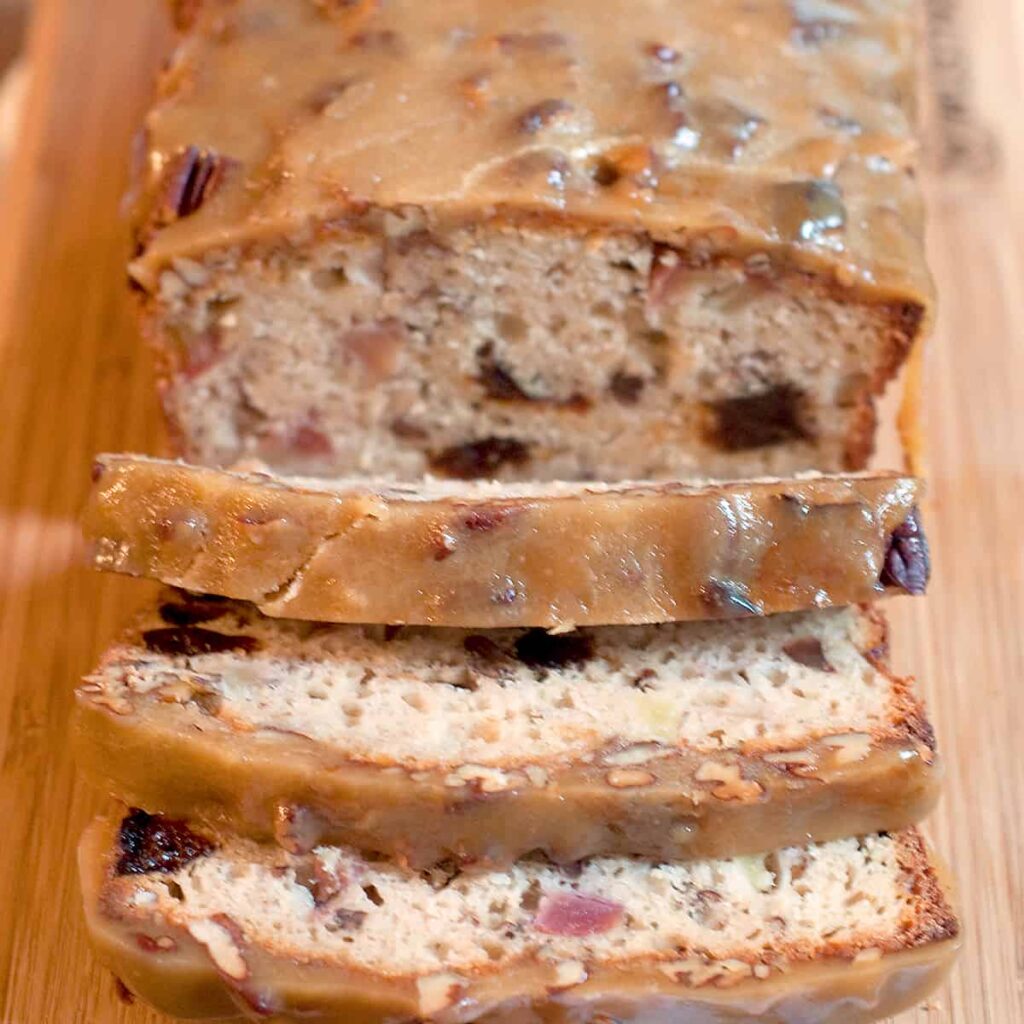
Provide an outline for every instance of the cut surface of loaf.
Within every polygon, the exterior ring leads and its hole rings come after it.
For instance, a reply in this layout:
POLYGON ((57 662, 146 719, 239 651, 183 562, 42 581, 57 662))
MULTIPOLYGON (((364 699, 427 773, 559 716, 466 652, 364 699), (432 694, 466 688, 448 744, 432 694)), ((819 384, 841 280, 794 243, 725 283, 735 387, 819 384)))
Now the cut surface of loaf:
POLYGON ((488 0, 317 3, 310 0, 240 0, 189 5, 191 28, 162 82, 161 98, 147 121, 147 157, 139 185, 138 253, 131 272, 141 288, 144 322, 158 349, 164 402, 182 455, 209 464, 256 456, 288 472, 572 479, 743 475, 862 468, 872 448, 875 399, 930 319, 931 287, 924 263, 914 135, 914 4, 772 0, 608 0, 596 22, 588 0, 551 0, 542 7, 488 0))
POLYGON ((97 567, 156 579, 186 589, 253 601, 269 615, 328 621, 492 627, 637 623, 738 617, 868 601, 887 593, 923 593, 929 574, 928 552, 917 514, 919 481, 891 474, 857 474, 725 483, 522 484, 311 480, 214 469, 136 456, 101 455, 83 521, 97 567))
POLYGON ((238 832, 306 850, 324 839, 383 854, 419 868, 449 861, 464 868, 503 865, 535 851, 563 864, 601 853, 673 858, 748 853, 796 842, 897 829, 920 819, 934 803, 938 784, 933 734, 909 681, 893 676, 887 666, 885 625, 878 612, 854 607, 730 622, 588 628, 555 636, 538 629, 474 631, 428 627, 335 626, 265 618, 251 605, 169 592, 143 614, 78 690, 78 746, 82 767, 99 786, 147 810, 228 823, 238 832))
POLYGON ((93 827, 82 844, 81 863, 89 926, 100 951, 131 989, 167 1011, 192 1017, 227 1015, 243 1007, 286 1020, 451 1021, 540 1019, 559 1008, 584 1022, 609 1013, 622 1020, 696 1020, 720 1013, 729 1020, 857 1024, 904 1008, 937 983, 954 954, 959 925, 919 836, 913 831, 783 849, 761 857, 671 864, 612 858, 588 861, 572 872, 533 862, 488 875, 435 877, 363 859, 346 848, 322 847, 300 856, 136 811, 93 827))

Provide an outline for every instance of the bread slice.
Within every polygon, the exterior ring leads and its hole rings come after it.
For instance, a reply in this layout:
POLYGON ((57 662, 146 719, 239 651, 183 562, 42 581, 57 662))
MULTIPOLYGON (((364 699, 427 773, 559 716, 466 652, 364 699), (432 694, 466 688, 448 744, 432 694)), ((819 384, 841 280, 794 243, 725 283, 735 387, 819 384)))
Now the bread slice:
POLYGON ((602 0, 600 20, 587 0, 546 0, 545 4, 350 0, 182 1, 195 23, 166 74, 146 131, 133 277, 140 290, 144 322, 158 352, 162 395, 182 455, 212 465, 256 456, 284 472, 606 480, 753 475, 864 468, 873 444, 875 399, 930 321, 931 289, 924 258, 914 122, 916 4, 912 1, 831 3, 812 0, 602 0))
POLYGON ((362 858, 343 847, 323 847, 298 855, 135 811, 92 827, 82 842, 80 860, 89 929, 101 955, 131 990, 167 1013, 190 1018, 224 1018, 240 1012, 282 1020, 373 1023, 424 1021, 451 1022, 718 1020, 780 1024, 858 1024, 891 1014, 923 998, 942 978, 956 952, 958 925, 943 885, 916 831, 783 849, 762 857, 666 864, 626 859, 592 859, 573 871, 529 862, 486 876, 419 874, 362 858))
POLYGON ((305 851, 321 841, 341 842, 422 868, 445 861, 464 867, 502 866, 534 850, 562 864, 600 853, 674 858, 730 855, 905 826, 921 819, 936 799, 938 780, 933 735, 909 682, 889 673, 884 623, 878 612, 854 607, 731 622, 590 628, 554 636, 537 629, 476 632, 425 627, 331 626, 265 618, 249 604, 193 598, 173 591, 144 613, 77 692, 79 762, 97 784, 130 803, 163 813, 229 823, 233 830, 305 851))
POLYGON ((928 575, 927 549, 917 519, 918 481, 889 473, 718 484, 497 484, 306 480, 232 472, 134 456, 106 455, 97 460, 85 524, 97 567, 154 578, 187 589, 253 601, 268 615, 316 620, 484 627, 608 624, 736 617, 867 601, 887 593, 924 591, 928 575))

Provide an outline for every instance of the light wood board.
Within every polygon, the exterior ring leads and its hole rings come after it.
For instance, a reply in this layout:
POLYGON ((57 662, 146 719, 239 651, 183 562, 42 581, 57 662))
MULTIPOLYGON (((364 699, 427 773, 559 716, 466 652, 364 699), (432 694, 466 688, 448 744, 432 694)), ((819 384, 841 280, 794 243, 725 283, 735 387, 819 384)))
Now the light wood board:
MULTIPOLYGON (((88 950, 80 920, 74 864, 75 838, 101 800, 76 779, 67 735, 71 688, 145 594, 146 585, 92 574, 82 569, 73 521, 83 500, 92 453, 108 448, 157 452, 162 441, 145 352, 136 337, 122 287, 126 229, 119 213, 132 134, 149 96, 151 77, 168 42, 156 0, 40 0, 30 39, 33 73, 24 134, 0 198, 0 854, 0 1020, 5 1024, 147 1024, 161 1019, 138 1005, 125 1005, 88 950)), ((930 700, 948 766, 947 793, 929 831, 960 877, 967 947, 953 981, 929 1005, 900 1017, 900 1024, 1019 1024, 1024 1021, 1024 325, 1024 137, 1019 127, 1024 101, 1024 5, 1018 0, 976 0, 968 5, 932 0, 930 248, 942 296, 940 324, 926 366, 932 500, 926 513, 938 571, 927 600, 899 602, 895 622, 897 667, 917 673, 930 700), (974 107, 991 131, 999 161, 990 167, 985 133, 958 109, 970 95, 974 107)))

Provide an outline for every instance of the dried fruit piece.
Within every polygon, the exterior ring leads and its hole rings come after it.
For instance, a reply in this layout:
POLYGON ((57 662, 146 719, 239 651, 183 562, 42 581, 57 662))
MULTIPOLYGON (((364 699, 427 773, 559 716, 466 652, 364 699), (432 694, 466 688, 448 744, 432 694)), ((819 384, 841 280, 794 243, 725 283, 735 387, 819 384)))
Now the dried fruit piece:
POLYGON ((705 603, 729 618, 764 614, 763 607, 750 599, 747 587, 736 580, 712 578, 701 589, 701 596, 705 603))
POLYGON ((609 387, 612 394, 619 402, 625 405, 636 405, 646 384, 645 378, 619 371, 612 376, 609 387))
POLYGON ((529 460, 529 448, 519 440, 492 436, 481 440, 450 447, 431 458, 431 467, 440 474, 458 479, 473 479, 492 475, 506 465, 520 466, 529 460))
POLYGON ((713 417, 707 441, 726 451, 740 451, 780 444, 790 441, 808 439, 810 435, 801 422, 800 411, 803 393, 791 385, 782 384, 757 393, 720 400, 707 405, 713 417))
POLYGON ((783 650, 792 660, 807 667, 820 671, 832 673, 836 670, 826 659, 820 639, 812 636, 798 638, 784 645, 783 650))
POLYGON ((194 145, 190 145, 173 157, 164 168, 160 191, 160 200, 155 212, 155 219, 159 225, 165 225, 193 214, 212 196, 221 185, 228 170, 237 165, 237 161, 220 155, 211 150, 202 150, 194 145))
POLYGON ((399 367, 401 356, 408 340, 406 326, 396 319, 386 319, 378 322, 363 324, 346 331, 339 340, 339 348, 343 354, 358 363, 366 384, 379 384, 395 374, 399 367))
POLYGON ((325 926, 328 931, 355 931, 361 928, 367 916, 365 911, 352 910, 345 908, 339 908, 332 913, 330 921, 325 926))
POLYGON ((352 47, 366 51, 391 54, 398 54, 401 49, 401 38, 397 32, 387 29, 377 29, 359 32, 350 37, 349 43, 352 47))
POLYGON ((212 841, 195 833, 182 821, 168 819, 158 815, 152 815, 134 807, 122 821, 119 831, 118 840, 121 851, 115 870, 118 875, 174 872, 196 859, 214 852, 215 845, 212 841))
POLYGON ((310 855, 300 859, 295 866, 295 878, 297 883, 311 893, 315 907, 323 906, 342 893, 348 886, 348 877, 340 865, 331 870, 318 855, 310 855))
POLYGON ((494 355, 493 343, 488 342, 480 350, 478 357, 479 374, 478 379, 483 386, 488 398, 503 401, 532 401, 536 398, 525 390, 506 367, 501 364, 494 355))
POLYGON ((528 108, 517 118, 516 124, 519 131, 529 134, 537 134, 568 114, 573 110, 572 105, 565 100, 554 98, 548 98, 528 108))
POLYGON ((463 517, 462 523, 465 528, 473 532, 488 532, 500 526, 508 520, 516 511, 516 506, 512 505, 491 504, 476 506, 463 517))
POLYGON ((296 452, 308 455, 330 455, 333 451, 333 445, 329 437, 321 430, 307 423, 301 423, 293 428, 289 442, 289 446, 296 452))
POLYGON ((224 598, 213 596, 195 596, 182 594, 181 601, 165 602, 159 606, 159 614, 164 621, 177 626, 192 625, 223 617, 229 609, 224 598))
POLYGON ((509 656, 493 639, 481 634, 471 634, 463 639, 463 647, 469 653, 485 661, 492 662, 508 661, 509 656))
POLYGON ((187 657, 238 650, 250 653, 260 649, 261 643, 252 636, 224 634, 196 626, 181 626, 179 627, 156 628, 142 632, 142 638, 147 647, 156 653, 172 656, 183 656, 187 657))
POLYGON ((350 78, 327 82, 319 86, 310 93, 305 102, 306 107, 313 113, 322 113, 350 87, 355 80, 350 78))
POLYGON ((597 183, 608 188, 623 179, 628 179, 639 188, 656 188, 658 183, 659 163, 657 155, 651 147, 637 144, 625 144, 606 150, 597 161, 592 176, 597 183))
POLYGON ((645 53, 659 63, 664 64, 672 64, 676 63, 681 59, 681 55, 680 51, 669 45, 657 43, 649 43, 644 48, 645 53))
POLYGON ((549 934, 576 937, 586 936, 606 932, 620 923, 625 909, 620 903, 595 896, 574 892, 559 892, 541 895, 538 913, 534 920, 536 930, 549 934))
POLYGON ((579 631, 566 634, 552 634, 543 629, 529 629, 515 641, 515 652, 518 659, 531 667, 558 668, 587 661, 593 656, 594 651, 592 638, 589 634, 579 631))
POLYGON ((891 534, 879 582, 886 586, 895 586, 913 595, 925 594, 930 576, 930 555, 926 537, 920 524, 919 511, 915 505, 904 521, 891 534))

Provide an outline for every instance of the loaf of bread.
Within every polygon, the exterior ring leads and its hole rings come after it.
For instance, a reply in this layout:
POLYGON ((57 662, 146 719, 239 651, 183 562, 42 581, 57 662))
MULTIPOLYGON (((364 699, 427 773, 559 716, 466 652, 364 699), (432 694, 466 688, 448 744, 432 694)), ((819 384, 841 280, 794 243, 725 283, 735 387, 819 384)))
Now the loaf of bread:
POLYGON ((98 568, 154 578, 189 590, 253 601, 268 615, 328 621, 485 627, 594 625, 737 617, 868 601, 888 593, 923 593, 928 579, 928 551, 917 515, 918 481, 889 474, 808 477, 723 484, 505 484, 438 482, 398 485, 385 482, 277 478, 261 473, 239 473, 133 456, 101 456, 83 522, 98 568))
POLYGON ((371 1024, 576 1021, 664 1022, 725 1020, 741 1024, 866 1024, 919 1001, 941 980, 956 951, 958 924, 919 836, 913 831, 785 849, 758 857, 665 864, 625 859, 594 859, 571 871, 531 861, 491 875, 405 871, 332 846, 297 855, 135 811, 87 832, 80 854, 88 924, 99 951, 128 988, 165 1012, 190 1019, 271 1016, 276 1020, 371 1024))
POLYGON ((850 607, 738 621, 592 628, 555 636, 538 629, 477 632, 426 627, 330 626, 264 618, 250 605, 167 592, 108 653, 78 690, 77 743, 81 768, 100 788, 130 803, 178 817, 229 823, 233 830, 306 852, 322 841, 344 843, 421 869, 446 861, 464 868, 501 867, 534 851, 563 864, 594 855, 638 855, 668 859, 747 854, 793 843, 903 828, 919 820, 934 804, 938 786, 933 734, 908 681, 893 676, 887 668, 885 625, 878 613, 850 607))
POLYGON ((163 399, 181 455, 214 465, 254 456, 285 472, 611 480, 709 475, 728 477, 863 468, 872 446, 875 398, 930 320, 931 287, 924 264, 914 136, 913 0, 604 0, 596 17, 592 0, 511 3, 500 0, 209 0, 182 9, 190 26, 148 121, 137 210, 138 253, 130 268, 160 360, 163 399))

